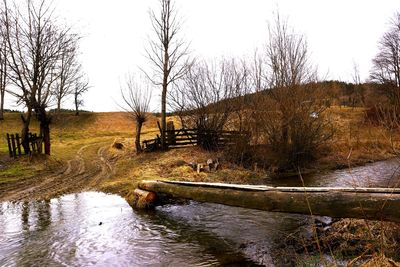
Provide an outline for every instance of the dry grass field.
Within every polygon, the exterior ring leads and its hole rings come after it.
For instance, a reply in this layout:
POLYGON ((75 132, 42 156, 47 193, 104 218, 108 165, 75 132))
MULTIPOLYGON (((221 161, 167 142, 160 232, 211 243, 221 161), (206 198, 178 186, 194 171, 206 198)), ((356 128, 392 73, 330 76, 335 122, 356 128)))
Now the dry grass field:
MULTIPOLYGON (((326 151, 322 150, 322 155, 317 166, 322 169, 324 165, 333 168, 340 168, 340 167, 361 165, 370 162, 386 159, 395 156, 394 151, 389 139, 390 134, 387 130, 380 126, 374 125, 366 120, 365 115, 365 109, 361 108, 339 107, 335 106, 330 108, 326 111, 328 113, 328 117, 332 122, 335 132, 332 141, 325 147, 326 151)), ((399 135, 397 132, 393 139, 399 140, 399 135)))
MULTIPOLYGON (((20 131, 21 124, 19 114, 15 113, 6 114, 5 120, 0 122, 0 183, 3 188, 0 192, 0 199, 16 199, 28 196, 35 197, 50 197, 56 194, 91 189, 120 194, 126 198, 134 189, 138 181, 144 179, 175 179, 197 181, 219 181, 235 183, 261 183, 268 174, 265 170, 249 170, 223 160, 223 154, 216 152, 211 153, 195 147, 136 155, 134 148, 134 138, 135 125, 126 112, 109 112, 107 113, 83 113, 79 116, 69 113, 63 113, 58 117, 54 115, 51 129, 52 143, 52 153, 51 157, 31 158, 23 157, 17 160, 9 160, 7 144, 5 137, 6 133, 16 133, 20 131), (28 195, 24 194, 5 193, 6 188, 14 188, 18 191, 17 183, 27 190, 32 182, 44 181, 56 172, 59 178, 50 177, 51 182, 43 182, 50 190, 31 190, 28 195), (209 158, 213 159, 220 158, 222 169, 217 172, 205 172, 197 173, 187 163, 205 163, 209 158), (60 185, 60 191, 52 190, 51 183, 56 184, 53 180, 67 180, 62 178, 65 172, 73 174, 68 181, 77 186, 60 185), (123 150, 116 149, 112 146, 117 141, 124 145, 123 150), (90 173, 99 176, 93 179, 87 179, 83 173, 90 173)), ((364 110, 360 108, 332 107, 326 111, 336 130, 333 140, 321 149, 319 160, 313 163, 313 169, 333 169, 364 164, 368 162, 386 159, 393 156, 387 132, 381 127, 374 126, 364 120, 364 110)), ((150 116, 143 129, 142 140, 154 138, 159 132, 156 117, 150 116)), ((38 123, 34 120, 31 126, 31 132, 38 132, 38 123)), ((178 126, 177 118, 168 118, 174 121, 178 126)))

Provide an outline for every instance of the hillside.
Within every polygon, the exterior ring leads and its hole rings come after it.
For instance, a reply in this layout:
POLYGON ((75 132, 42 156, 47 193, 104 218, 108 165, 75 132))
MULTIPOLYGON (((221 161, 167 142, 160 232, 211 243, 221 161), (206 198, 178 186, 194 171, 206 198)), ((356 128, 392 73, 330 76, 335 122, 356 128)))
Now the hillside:
MULTIPOLYGON (((87 188, 120 194, 126 198, 134 188, 137 181, 144 178, 149 179, 163 178, 202 181, 220 181, 242 183, 262 183, 264 178, 268 176, 272 166, 267 166, 267 169, 246 169, 224 160, 224 151, 211 153, 197 148, 191 148, 144 154, 137 156, 134 150, 134 135, 135 125, 126 113, 120 112, 108 113, 83 113, 79 116, 69 113, 63 113, 58 117, 54 117, 51 130, 52 142, 52 155, 46 159, 42 157, 30 159, 26 157, 10 161, 5 137, 5 133, 16 133, 20 131, 19 113, 7 113, 5 120, 0 122, 0 149, 1 169, 0 182, 3 188, 0 192, 0 199, 21 199, 27 197, 49 197, 67 192, 80 191, 87 188), (223 167, 221 171, 210 173, 205 172, 197 173, 188 166, 189 162, 201 163, 210 159, 220 158, 223 167), (35 190, 28 189, 35 183, 43 179, 43 188, 35 190), (121 142, 125 147, 120 151, 112 147, 114 142, 121 142), (15 188, 16 192, 6 192, 8 188, 15 188), (88 180, 87 175, 95 176, 88 180), (62 177, 68 174, 68 179, 62 177)), ((383 129, 365 122, 364 109, 360 108, 331 107, 327 111, 336 130, 333 140, 321 149, 319 159, 303 172, 320 171, 359 165, 393 156, 387 137, 387 132, 383 129)), ((158 132, 156 117, 150 116, 143 129, 142 140, 154 138, 158 132)), ((38 121, 32 121, 31 132, 38 132, 38 121)))

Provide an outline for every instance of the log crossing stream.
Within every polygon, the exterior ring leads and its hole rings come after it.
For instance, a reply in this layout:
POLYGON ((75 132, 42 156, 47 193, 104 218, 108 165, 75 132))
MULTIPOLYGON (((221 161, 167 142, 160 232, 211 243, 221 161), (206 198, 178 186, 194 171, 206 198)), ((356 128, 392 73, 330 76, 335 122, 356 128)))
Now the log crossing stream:
POLYGON ((360 218, 400 222, 400 188, 368 188, 360 187, 356 188, 346 187, 277 187, 257 185, 244 185, 234 184, 212 183, 183 182, 179 181, 143 181, 139 184, 139 188, 146 191, 153 192, 163 197, 168 197, 189 199, 201 202, 209 202, 227 205, 268 211, 326 216, 338 218, 360 218))
MULTIPOLYGON (((152 212, 145 212, 131 208, 125 200, 119 196, 95 192, 85 192, 64 195, 46 200, 23 200, 28 193, 25 188, 11 201, 0 202, 0 266, 177 266, 181 267, 204 266, 309 266, 300 262, 310 256, 303 251, 303 245, 295 240, 313 240, 317 220, 329 225, 334 221, 327 217, 316 217, 291 213, 283 213, 236 207, 219 204, 193 201, 177 202, 155 207, 152 212)), ((277 190, 281 187, 301 187, 303 182, 306 187, 341 187, 350 188, 375 187, 398 188, 400 184, 399 160, 394 159, 353 168, 324 173, 317 173, 303 176, 303 181, 296 177, 267 177, 261 182, 277 190)), ((69 186, 81 186, 78 182, 91 178, 86 174, 80 174, 81 170, 97 163, 89 160, 81 161, 88 152, 102 155, 98 147, 86 147, 71 164, 71 171, 61 187, 68 190, 69 186)), ((98 179, 103 179, 107 165, 99 169, 94 168, 92 177, 93 185, 98 179)), ((342 266, 346 264, 340 257, 336 257, 337 266, 342 266)), ((53 184, 49 183, 41 186, 40 194, 53 184)), ((318 226, 317 230, 324 231, 325 226, 318 226)), ((189 190, 189 186, 178 186, 189 190)), ((215 196, 222 199, 223 195, 219 194, 215 196)), ((311 206, 314 213, 319 211, 311 206)), ((256 189, 255 193, 264 192, 256 189)), ((224 192, 229 190, 218 188, 224 192)), ((304 197, 304 193, 297 194, 304 197)))

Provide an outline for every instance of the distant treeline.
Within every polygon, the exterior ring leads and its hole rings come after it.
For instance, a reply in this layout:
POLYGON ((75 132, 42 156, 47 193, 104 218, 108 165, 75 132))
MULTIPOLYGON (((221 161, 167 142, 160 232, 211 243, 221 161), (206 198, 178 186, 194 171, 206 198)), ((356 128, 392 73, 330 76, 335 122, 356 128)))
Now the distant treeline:
MULTIPOLYGON (((60 109, 59 113, 74 113, 77 111, 74 109, 60 109)), ((20 110, 4 109, 4 112, 7 113, 23 113, 25 112, 20 110)), ((83 110, 79 110, 79 112, 84 113, 89 113, 93 111, 91 111, 83 110)), ((57 109, 52 109, 48 111, 51 113, 56 113, 57 111, 57 109)))
POLYGON ((22 111, 18 110, 4 109, 3 111, 6 113, 22 113, 22 111))
MULTIPOLYGON (((361 107, 371 107, 377 104, 384 104, 390 101, 388 95, 392 88, 389 85, 373 83, 367 83, 357 84, 340 81, 331 80, 327 81, 317 82, 312 85, 315 91, 315 97, 321 99, 326 106, 338 106, 361 107)), ((274 89, 267 89, 260 92, 248 94, 244 96, 244 99, 239 99, 235 98, 221 101, 221 102, 230 101, 238 102, 243 101, 248 104, 259 97, 260 94, 268 95, 274 89)), ((240 107, 239 103, 237 106, 240 107)))
MULTIPOLYGON (((58 112, 58 109, 52 109, 48 111, 51 113, 58 113, 56 112, 63 113, 74 113, 77 111, 74 109, 65 109, 61 108, 58 112)), ((92 112, 93 111, 82 110, 80 109, 78 110, 81 114, 81 112, 84 113, 92 112)))
POLYGON ((317 83, 317 87, 320 92, 320 97, 324 98, 328 105, 348 106, 355 107, 369 107, 374 105, 378 103, 384 103, 388 101, 386 95, 386 91, 390 89, 384 85, 373 83, 366 83, 358 84, 348 83, 340 81, 325 81, 317 83))
MULTIPOLYGON (((384 104, 390 101, 387 92, 390 91, 390 86, 381 84, 371 83, 354 84, 340 81, 331 80, 327 81, 317 82, 311 85, 315 91, 315 98, 320 99, 326 107, 335 106, 364 107, 370 108, 378 104, 384 104)), ((251 93, 244 96, 221 100, 217 103, 213 103, 208 106, 208 108, 218 110, 220 106, 227 106, 228 101, 235 111, 251 106, 251 103, 257 100, 260 96, 260 94, 265 95, 271 94, 273 89, 267 89, 256 93, 251 93)), ((181 113, 182 115, 197 111, 193 110, 191 111, 187 110, 181 113)), ((176 115, 179 113, 173 112, 167 115, 176 115)), ((157 116, 161 116, 158 112, 153 114, 157 116)))

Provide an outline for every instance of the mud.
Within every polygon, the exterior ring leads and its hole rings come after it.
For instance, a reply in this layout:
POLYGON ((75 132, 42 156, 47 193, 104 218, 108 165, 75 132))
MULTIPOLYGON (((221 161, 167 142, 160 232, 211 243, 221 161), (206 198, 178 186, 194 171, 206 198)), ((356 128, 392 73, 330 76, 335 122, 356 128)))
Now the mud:
POLYGON ((38 175, 27 177, 22 177, 14 182, 3 184, 0 190, 0 202, 5 201, 14 201, 40 199, 49 199, 63 194, 94 190, 106 179, 110 179, 114 171, 115 158, 112 160, 107 157, 107 151, 111 144, 105 142, 82 146, 73 158, 64 163, 53 163, 52 168, 47 168, 38 175))

